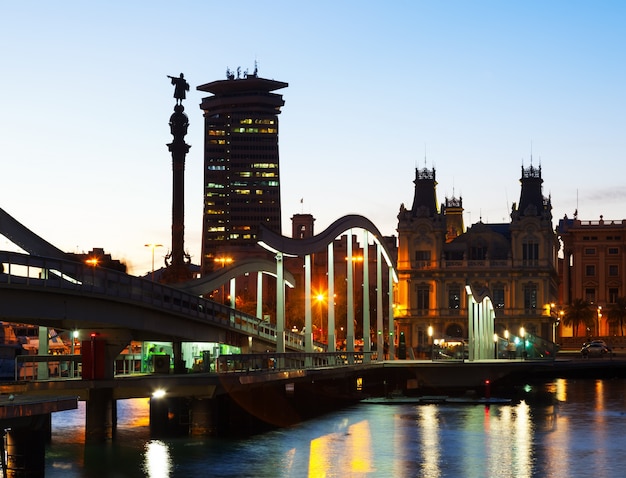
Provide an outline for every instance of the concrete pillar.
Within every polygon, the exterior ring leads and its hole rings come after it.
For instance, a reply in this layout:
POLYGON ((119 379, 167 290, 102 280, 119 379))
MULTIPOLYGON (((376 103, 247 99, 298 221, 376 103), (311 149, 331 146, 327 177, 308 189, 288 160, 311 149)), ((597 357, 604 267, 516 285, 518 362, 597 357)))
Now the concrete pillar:
POLYGON ((117 422, 116 402, 113 398, 113 392, 112 388, 90 388, 89 395, 86 404, 85 442, 100 442, 114 438, 117 422))
POLYGON ((376 245, 376 334, 377 356, 377 360, 380 361, 384 360, 384 337, 383 314, 382 291, 382 272, 381 249, 381 244, 377 242, 376 245))
POLYGON ((335 304, 334 281, 334 240, 327 246, 328 255, 328 274, 327 278, 328 292, 328 319, 327 328, 328 332, 327 337, 327 350, 330 352, 336 352, 335 317, 335 304))
POLYGON ((256 317, 261 320, 263 319, 263 274, 260 270, 257 274, 257 282, 256 305, 256 317))
POLYGON ((276 353, 285 353, 285 294, 284 290, 285 286, 284 277, 284 269, 283 256, 282 252, 278 252, 275 257, 276 258, 277 270, 276 278, 277 282, 276 291, 277 296, 276 305, 276 328, 277 338, 276 353))
POLYGON ((30 422, 28 426, 21 426, 12 428, 6 432, 6 476, 12 478, 33 477, 43 477, 45 473, 45 447, 48 434, 48 429, 46 424, 50 419, 49 414, 29 417, 30 422))
MULTIPOLYGON (((38 348, 38 355, 49 355, 49 329, 46 327, 39 327, 38 332, 39 347, 38 348)), ((42 362, 37 364, 37 380, 47 380, 49 377, 49 372, 48 363, 42 362)))
POLYGON ((354 320, 355 316, 354 311, 353 270, 354 270, 352 250, 352 230, 350 229, 347 235, 347 284, 346 303, 347 307, 346 342, 346 351, 349 353, 354 352, 354 320))
POLYGON ((305 283, 304 287, 305 291, 305 304, 304 308, 305 314, 305 352, 309 353, 313 353, 313 340, 312 317, 311 283, 311 258, 310 254, 306 254, 304 260, 304 265, 305 283))
POLYGON ((187 372, 186 367, 184 359, 182 352, 182 342, 178 341, 174 341, 172 345, 173 351, 174 373, 179 374, 183 374, 187 372))
POLYGON ((363 281, 362 285, 363 303, 363 340, 364 362, 369 362, 371 349, 371 332, 370 334, 371 325, 369 292, 369 246, 368 231, 364 229, 363 232, 363 281))
POLYGON ((190 416, 189 433, 193 436, 215 436, 217 433, 217 425, 215 417, 216 408, 213 400, 207 399, 196 399, 191 400, 190 407, 190 416))
POLYGON ((389 357, 391 360, 395 360, 395 320, 394 315, 393 274, 393 266, 389 264, 388 269, 388 309, 389 313, 388 318, 388 330, 389 334, 388 337, 389 357))
POLYGON ((180 397, 152 397, 150 400, 150 429, 152 436, 183 436, 188 434, 190 425, 189 418, 189 404, 186 398, 180 397))

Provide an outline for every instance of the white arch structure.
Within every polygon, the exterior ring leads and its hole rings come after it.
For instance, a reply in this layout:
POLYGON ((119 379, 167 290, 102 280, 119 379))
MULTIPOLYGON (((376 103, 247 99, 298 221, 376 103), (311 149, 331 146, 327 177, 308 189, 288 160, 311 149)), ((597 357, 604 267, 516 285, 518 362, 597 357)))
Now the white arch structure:
POLYGON ((475 360, 494 359, 496 343, 494 340, 495 328, 495 311, 490 297, 487 290, 476 292, 471 286, 467 285, 466 290, 468 298, 468 343, 469 349, 468 359, 471 361, 475 360))
MULTIPOLYGON (((371 349, 369 334, 371 323, 369 299, 369 244, 371 240, 376 246, 376 265, 377 315, 376 320, 378 360, 382 360, 384 345, 383 327, 382 268, 383 260, 388 269, 389 341, 389 356, 394 357, 394 349, 393 284, 398 282, 398 275, 392 260, 392 255, 385 245, 382 234, 371 221, 361 215, 347 215, 337 220, 321 233, 306 239, 295 239, 280 235, 261 225, 259 233, 259 245, 276 254, 276 274, 280 285, 283 280, 284 268, 283 257, 304 257, 305 281, 305 329, 308 334, 306 342, 306 352, 313 352, 311 297, 311 254, 327 248, 328 272, 328 297, 334 297, 334 257, 333 250, 335 239, 347 232, 347 317, 346 352, 354 352, 354 317, 352 236, 361 231, 363 241, 363 301, 364 359, 368 360, 371 349)), ((277 352, 281 353, 285 352, 285 296, 283 287, 277 287, 277 310, 276 314, 277 352)), ((336 344, 334 301, 328 300, 328 344, 336 344)))

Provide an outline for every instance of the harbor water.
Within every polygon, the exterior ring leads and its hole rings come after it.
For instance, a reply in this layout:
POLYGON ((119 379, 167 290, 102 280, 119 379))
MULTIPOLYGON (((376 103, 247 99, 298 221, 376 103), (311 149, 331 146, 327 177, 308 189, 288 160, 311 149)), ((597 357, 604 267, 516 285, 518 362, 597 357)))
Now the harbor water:
POLYGON ((46 451, 46 477, 143 477, 156 478, 189 477, 392 477, 396 478, 411 477, 437 478, 452 477, 553 477, 623 476, 626 464, 626 379, 607 380, 561 380, 526 388, 527 395, 510 403, 486 406, 473 404, 360 404, 287 428, 239 439, 201 438, 150 439, 148 419, 148 401, 144 399, 118 401, 118 426, 116 439, 104 444, 84 445, 84 403, 76 410, 54 414, 52 440, 46 451))

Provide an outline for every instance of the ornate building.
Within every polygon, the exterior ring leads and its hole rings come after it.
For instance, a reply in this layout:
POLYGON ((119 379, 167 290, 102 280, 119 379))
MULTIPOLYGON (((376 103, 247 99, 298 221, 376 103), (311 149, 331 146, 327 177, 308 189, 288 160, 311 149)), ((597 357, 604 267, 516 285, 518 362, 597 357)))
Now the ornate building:
POLYGON ((419 350, 438 340, 465 339, 468 335, 468 319, 466 286, 489 296, 495 309, 495 331, 502 338, 507 330, 516 335, 523 326, 526 332, 550 340, 554 338, 554 321, 550 315, 548 303, 557 302, 558 292, 557 258, 559 243, 552 225, 551 200, 542 196, 541 168, 531 166, 525 170, 522 166, 521 189, 519 204, 513 204, 509 223, 486 224, 481 221, 466 229, 463 222, 462 198, 446 198, 440 209, 437 205, 435 169, 416 169, 415 190, 412 207, 408 209, 402 204, 398 216, 398 260, 397 265, 399 277, 396 317, 397 334, 404 333, 408 347, 419 350))
POLYGON ((583 337, 588 335, 601 336, 622 336, 621 323, 611 320, 611 311, 622 298, 626 297, 625 287, 626 281, 626 253, 624 245, 626 238, 626 220, 610 221, 601 216, 599 221, 581 221, 576 214, 572 220, 566 216, 558 222, 557 232, 563 243, 562 292, 560 306, 565 307, 580 298, 597 311, 593 326, 586 330, 588 324, 581 324, 575 334, 570 325, 562 324, 561 335, 583 337))

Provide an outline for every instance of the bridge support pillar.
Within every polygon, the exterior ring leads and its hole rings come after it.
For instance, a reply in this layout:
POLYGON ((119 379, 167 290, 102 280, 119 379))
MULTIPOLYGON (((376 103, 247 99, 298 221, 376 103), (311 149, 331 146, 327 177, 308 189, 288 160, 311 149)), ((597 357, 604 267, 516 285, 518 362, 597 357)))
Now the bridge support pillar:
POLYGON ((89 397, 86 403, 86 414, 85 437, 85 442, 101 442, 114 437, 117 421, 117 416, 116 403, 113 397, 113 392, 112 388, 92 388, 89 392, 89 397))
POLYGON ((150 430, 152 436, 183 436, 188 434, 190 425, 189 420, 190 410, 189 399, 182 397, 152 397, 150 400, 150 430))
POLYGON ((172 344, 173 351, 174 369, 174 374, 182 374, 186 373, 186 367, 184 359, 182 353, 182 342, 176 341, 172 344))
POLYGON ((193 399, 190 405, 190 416, 189 433, 193 436, 214 436, 217 434, 216 405, 214 400, 208 399, 193 399))
POLYGON ((27 418, 31 421, 28 426, 19 426, 11 429, 6 432, 6 451, 3 446, 1 452, 6 452, 6 463, 2 463, 5 468, 3 476, 14 478, 44 476, 45 472, 45 446, 49 436, 50 413, 43 415, 37 415, 27 418))

